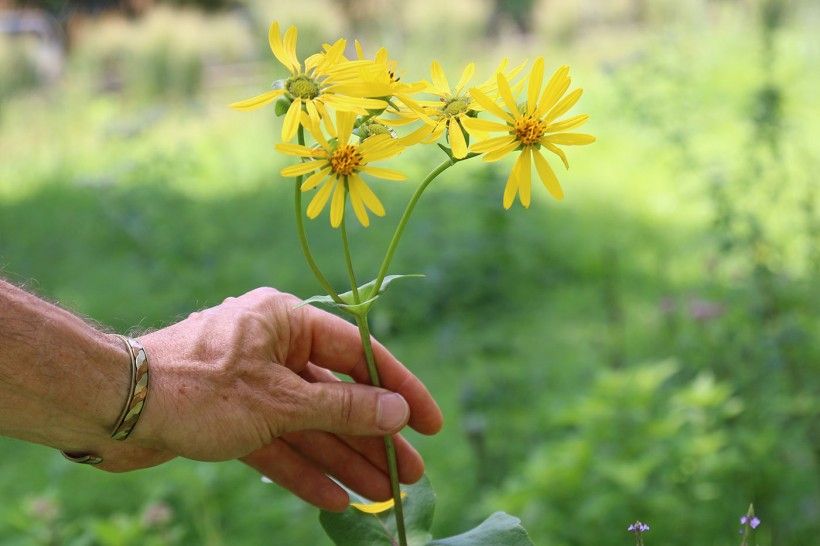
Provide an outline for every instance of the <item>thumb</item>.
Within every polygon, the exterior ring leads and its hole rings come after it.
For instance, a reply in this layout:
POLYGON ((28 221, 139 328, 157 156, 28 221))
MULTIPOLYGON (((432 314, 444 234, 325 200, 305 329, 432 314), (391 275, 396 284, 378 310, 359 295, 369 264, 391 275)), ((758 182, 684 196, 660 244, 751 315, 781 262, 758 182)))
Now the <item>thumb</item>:
POLYGON ((384 435, 396 433, 408 423, 410 413, 409 406, 401 395, 381 388, 352 383, 336 382, 332 383, 308 383, 312 403, 306 407, 302 416, 302 428, 322 430, 338 434, 355 435, 384 435))

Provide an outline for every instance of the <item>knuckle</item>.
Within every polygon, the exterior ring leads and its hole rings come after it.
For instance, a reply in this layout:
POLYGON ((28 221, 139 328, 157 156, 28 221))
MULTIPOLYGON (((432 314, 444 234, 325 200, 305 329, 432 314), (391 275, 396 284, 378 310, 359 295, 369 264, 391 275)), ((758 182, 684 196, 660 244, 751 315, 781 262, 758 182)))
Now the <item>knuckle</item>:
POLYGON ((337 408, 336 417, 338 424, 343 425, 351 423, 354 407, 354 401, 352 392, 348 389, 344 388, 337 389, 337 408))

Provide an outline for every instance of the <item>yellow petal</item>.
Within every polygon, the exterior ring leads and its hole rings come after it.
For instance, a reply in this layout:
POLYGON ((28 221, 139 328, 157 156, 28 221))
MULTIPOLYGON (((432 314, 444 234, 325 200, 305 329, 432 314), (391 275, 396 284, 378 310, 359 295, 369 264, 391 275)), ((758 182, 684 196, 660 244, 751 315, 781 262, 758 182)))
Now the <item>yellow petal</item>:
POLYGON ((330 220, 332 227, 336 228, 340 226, 344 216, 345 194, 345 185, 343 179, 336 179, 331 205, 330 220))
POLYGON ((393 88, 390 84, 386 83, 371 81, 364 81, 360 82, 346 82, 333 85, 324 89, 328 92, 336 94, 345 95, 352 97, 373 97, 388 96, 393 94, 393 88))
POLYGON ((275 146, 276 149, 281 152, 286 154, 301 157, 320 157, 326 153, 323 150, 315 148, 309 148, 303 145, 286 143, 280 143, 275 146))
POLYGON ((461 120, 462 124, 470 133, 486 131, 492 132, 503 131, 508 131, 512 128, 508 125, 499 123, 483 119, 464 116, 461 120))
POLYGON ((296 53, 297 30, 295 26, 291 26, 285 33, 283 40, 283 49, 291 64, 292 68, 295 72, 301 72, 301 65, 298 60, 296 53))
POLYGON ((407 177, 401 172, 394 170, 366 165, 360 170, 373 176, 387 180, 399 181, 406 180, 407 177))
POLYGON ((313 174, 301 185, 300 190, 304 192, 312 189, 319 185, 323 181, 330 171, 331 170, 330 166, 320 170, 313 174))
POLYGON ((484 93, 476 88, 470 90, 471 97, 482 107, 487 111, 490 112, 498 117, 507 121, 513 122, 514 118, 506 112, 484 93))
POLYGON ((369 227, 369 219, 366 208, 363 203, 359 192, 355 183, 350 178, 349 183, 349 190, 350 200, 354 213, 361 224, 365 227, 369 227))
POLYGON ((540 99, 536 113, 536 117, 540 117, 558 101, 568 88, 571 80, 568 75, 570 70, 568 66, 564 65, 555 71, 547 85, 540 99))
POLYGON ((470 148, 470 152, 482 153, 494 150, 505 146, 515 141, 514 137, 510 135, 503 135, 505 136, 496 137, 475 143, 470 148))
POLYGON ((394 139, 391 135, 384 134, 382 135, 376 135, 368 138, 360 145, 359 150, 364 156, 366 162, 371 162, 387 158, 399 154, 404 150, 404 146, 398 139, 394 139))
POLYGON ((448 125, 448 137, 451 148, 452 148, 453 156, 458 159, 464 158, 467 154, 467 146, 461 127, 455 119, 451 119, 448 125))
POLYGON ((355 49, 357 53, 357 58, 360 60, 364 59, 365 57, 362 46, 358 39, 355 39, 354 42, 355 49))
POLYGON ((456 87, 455 93, 458 95, 464 86, 467 84, 474 74, 475 70, 475 63, 471 63, 466 66, 456 87))
POLYGON ((408 147, 418 143, 424 140, 429 137, 433 129, 434 128, 428 125, 423 125, 409 134, 405 136, 398 139, 402 145, 408 147))
POLYGON ((292 60, 285 51, 280 33, 278 22, 273 22, 269 28, 268 39, 269 37, 269 45, 272 52, 282 65, 292 72, 293 72, 293 65, 292 60))
MULTIPOLYGON (((350 506, 359 511, 370 514, 377 514, 391 509, 394 505, 394 499, 390 499, 382 502, 364 503, 351 503, 350 506)), ((403 500, 407 495, 405 491, 401 491, 401 497, 403 500)))
POLYGON ((566 96, 551 109, 545 119, 548 124, 566 112, 575 105, 580 98, 583 92, 583 89, 578 88, 566 96))
POLYGON ((542 182, 553 197, 559 200, 563 199, 564 195, 560 184, 551 167, 538 150, 534 150, 533 155, 537 171, 542 182))
POLYGON ((315 195, 309 204, 306 210, 307 216, 312 219, 316 218, 322 211, 335 185, 336 180, 330 177, 315 195))
POLYGON ((532 151, 531 147, 527 146, 523 150, 516 163, 518 171, 519 183, 518 181, 519 198, 522 204, 525 208, 529 208, 531 201, 531 157, 532 151))
POLYGON ((503 195, 503 205, 505 209, 509 209, 513 202, 518 191, 518 177, 516 167, 518 162, 516 162, 507 179, 503 195))
POLYGON ((346 145, 350 138, 355 120, 357 114, 350 112, 337 112, 336 114, 337 136, 339 145, 346 145))
POLYGON ((351 178, 354 182, 356 190, 363 202, 372 212, 378 216, 384 216, 385 210, 381 202, 375 194, 359 175, 353 174, 351 178))
POLYGON ((316 101, 312 100, 306 100, 305 103, 307 112, 310 118, 312 123, 318 127, 321 121, 321 117, 317 109, 316 105, 316 101))
POLYGON ((574 128, 584 124, 589 119, 589 115, 585 114, 580 114, 549 125, 545 128, 547 133, 554 133, 574 128))
POLYGON ((529 80, 527 102, 527 112, 534 112, 537 107, 538 98, 543 78, 544 66, 544 61, 542 57, 538 57, 535 62, 532 69, 529 80))
POLYGON ((579 133, 558 133, 556 134, 548 135, 544 138, 549 142, 554 144, 569 145, 584 145, 592 143, 596 141, 596 137, 592 135, 579 133))
POLYGON ((452 94, 445 74, 441 66, 437 61, 433 61, 431 65, 431 72, 433 83, 439 92, 448 95, 452 94))
POLYGON ((303 162, 288 166, 282 169, 281 176, 290 177, 300 176, 313 171, 327 163, 327 160, 314 160, 312 161, 303 162))
POLYGON ((519 141, 514 141, 509 144, 499 148, 493 150, 483 155, 482 158, 484 161, 491 162, 496 161, 501 159, 509 153, 515 150, 519 145, 519 141))
POLYGON ((559 148, 548 141, 542 140, 541 143, 550 151, 559 157, 564 165, 566 169, 569 169, 569 165, 568 160, 564 152, 559 148))
POLYGON ((286 91, 283 89, 276 89, 256 96, 251 98, 229 104, 231 108, 242 111, 250 111, 270 103, 286 91))
POLYGON ((513 114, 516 119, 520 118, 521 116, 517 106, 508 82, 502 73, 497 73, 497 83, 499 92, 509 111, 513 114))
POLYGON ((289 142, 295 135, 299 126, 299 122, 301 111, 302 100, 300 98, 296 98, 290 106, 284 118, 281 133, 281 138, 283 142, 289 142))
POLYGON ((342 95, 328 94, 322 99, 337 110, 344 111, 354 112, 362 114, 366 114, 368 109, 379 110, 387 107, 387 103, 380 100, 368 98, 349 97, 342 95))

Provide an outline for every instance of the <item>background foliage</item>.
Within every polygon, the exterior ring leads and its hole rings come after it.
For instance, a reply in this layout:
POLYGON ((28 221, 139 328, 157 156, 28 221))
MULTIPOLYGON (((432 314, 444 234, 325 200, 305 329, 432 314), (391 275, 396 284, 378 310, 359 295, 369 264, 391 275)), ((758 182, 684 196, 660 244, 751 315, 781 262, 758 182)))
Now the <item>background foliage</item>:
MULTIPOLYGON (((281 75, 266 49, 265 30, 272 19, 299 24, 302 53, 337 35, 360 36, 369 51, 384 43, 403 63, 408 81, 427 76, 430 48, 453 74, 471 59, 489 70, 503 54, 516 58, 543 54, 551 66, 570 63, 599 142, 572 155, 572 169, 561 177, 568 197, 559 205, 537 191, 532 209, 503 212, 500 203, 506 166, 465 165, 436 182, 411 225, 393 272, 426 274, 426 281, 399 284, 375 311, 375 333, 429 385, 445 411, 447 428, 433 439, 409 434, 425 456, 438 497, 435 536, 460 533, 496 509, 520 516, 537 545, 630 544, 626 525, 638 518, 653 525, 646 544, 737 545, 738 518, 752 500, 763 522, 756 539, 761 546, 811 544, 820 532, 818 396, 820 392, 820 223, 816 177, 820 134, 818 6, 809 0, 681 1, 394 2, 385 0, 314 0, 298 3, 241 3, 208 12, 168 5, 127 12, 66 10, 66 3, 48 2, 54 38, 0 33, 0 273, 117 330, 153 328, 259 285, 272 285, 305 297, 319 292, 301 259, 292 226, 289 186, 276 175, 284 161, 272 151, 279 129, 271 110, 255 115, 230 112, 225 104, 256 92, 281 75)), ((313 508, 270 485, 239 464, 210 465, 181 461, 131 475, 107 475, 67 463, 50 450, 0 439, 0 544, 327 544, 313 508)), ((358 261, 376 266, 389 229, 352 232, 358 261)), ((432 150, 407 152, 395 165, 416 179, 439 158, 432 150)), ((391 227, 413 187, 409 183, 384 195, 391 227)), ((334 243, 324 225, 310 225, 317 255, 329 255, 334 243)), ((343 267, 326 261, 336 286, 345 286, 343 267)))

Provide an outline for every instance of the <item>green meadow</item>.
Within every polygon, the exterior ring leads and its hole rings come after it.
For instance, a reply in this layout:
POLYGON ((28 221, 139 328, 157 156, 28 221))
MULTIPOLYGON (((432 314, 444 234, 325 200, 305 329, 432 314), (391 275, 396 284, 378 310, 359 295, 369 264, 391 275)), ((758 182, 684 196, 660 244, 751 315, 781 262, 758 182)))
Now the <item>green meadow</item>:
MULTIPOLYGON (((281 124, 272 107, 249 113, 230 111, 228 103, 262 92, 285 74, 267 49, 266 30, 271 20, 298 25, 301 58, 339 36, 360 38, 369 54, 383 44, 400 61, 403 80, 430 79, 430 60, 439 59, 453 83, 471 60, 482 82, 505 55, 515 62, 544 55, 548 72, 566 63, 585 95, 571 113, 588 113, 596 144, 568 149, 570 170, 551 160, 567 196, 557 203, 535 179, 532 206, 502 209, 502 191, 513 161, 467 161, 439 177, 424 195, 390 272, 426 275, 394 283, 372 315, 374 334, 428 385, 445 413, 445 429, 433 438, 406 433, 423 455, 438 498, 434 529, 437 537, 462 533, 498 509, 519 516, 538 546, 630 545, 629 523, 649 522, 645 545, 738 545, 739 518, 752 502, 762 523, 753 540, 760 546, 810 545, 820 537, 820 191, 820 70, 820 6, 810 1, 536 1, 530 34, 522 37, 509 21, 488 38, 491 3, 466 0, 368 3, 368 16, 350 17, 343 2, 307 0, 274 9, 261 2, 209 13, 161 6, 137 18, 86 15, 76 24, 61 76, 51 83, 39 77, 27 43, 0 35, 0 275, 120 333, 161 327, 223 300, 265 284, 306 298, 320 292, 300 252, 294 225, 291 182, 278 172, 293 160, 275 152, 281 124)), ((0 545, 329 545, 313 508, 237 463, 209 464, 180 460, 152 469, 117 476, 67 462, 54 450, 4 438, 0 440, 0 545)), ((349 232, 361 279, 374 277, 392 230, 419 180, 445 157, 436 146, 412 147, 386 166, 406 172, 408 182, 373 182, 388 215, 349 232)), ((336 288, 347 286, 345 268, 326 214, 307 224, 314 252, 336 288)))

